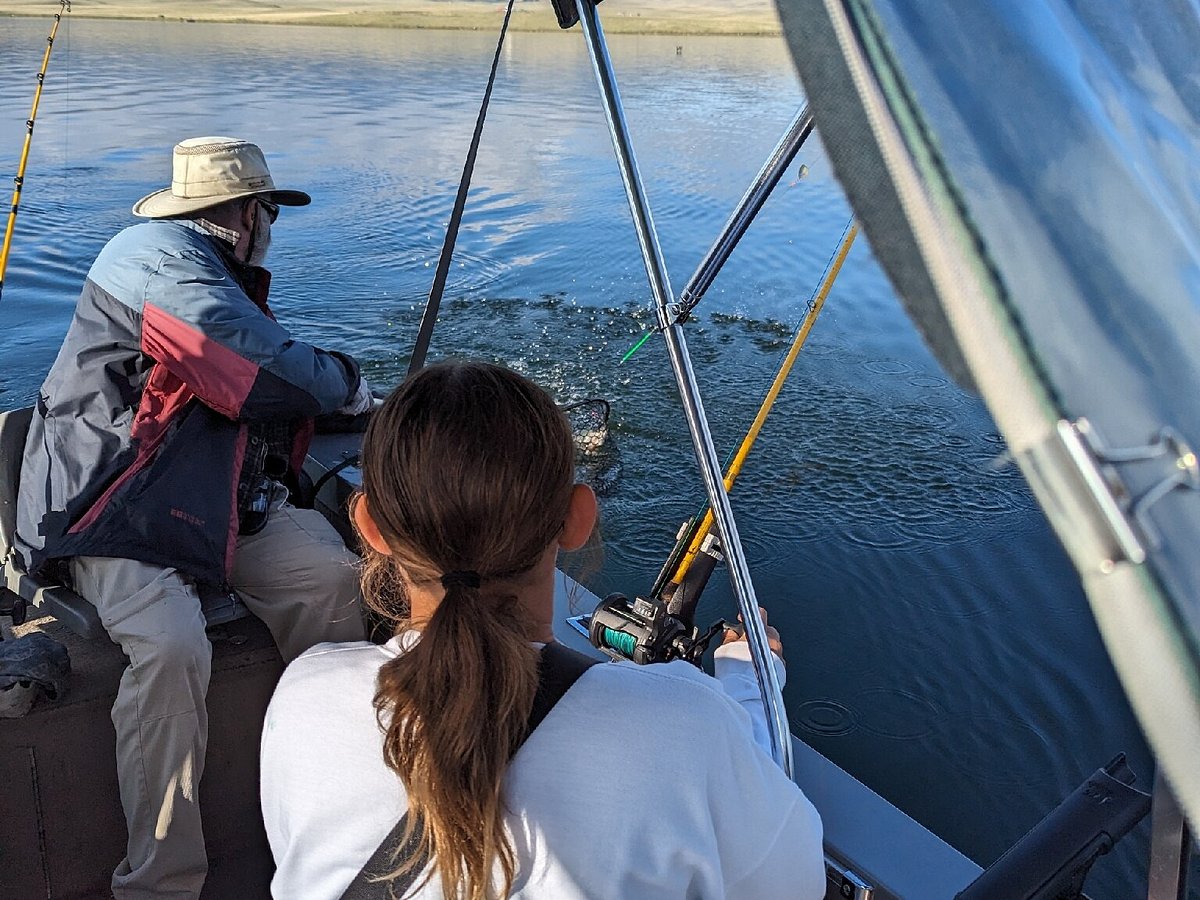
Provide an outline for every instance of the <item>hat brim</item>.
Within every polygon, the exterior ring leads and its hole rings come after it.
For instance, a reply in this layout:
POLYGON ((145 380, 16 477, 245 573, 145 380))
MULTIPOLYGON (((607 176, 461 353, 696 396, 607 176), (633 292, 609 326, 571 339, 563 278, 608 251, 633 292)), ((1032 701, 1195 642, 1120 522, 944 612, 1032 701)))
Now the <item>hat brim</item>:
POLYGON ((311 196, 302 191, 274 189, 196 198, 181 198, 176 196, 167 188, 152 193, 142 198, 133 205, 132 212, 135 216, 146 218, 165 218, 182 216, 208 209, 244 197, 261 196, 278 205, 285 206, 305 206, 311 203, 311 196))

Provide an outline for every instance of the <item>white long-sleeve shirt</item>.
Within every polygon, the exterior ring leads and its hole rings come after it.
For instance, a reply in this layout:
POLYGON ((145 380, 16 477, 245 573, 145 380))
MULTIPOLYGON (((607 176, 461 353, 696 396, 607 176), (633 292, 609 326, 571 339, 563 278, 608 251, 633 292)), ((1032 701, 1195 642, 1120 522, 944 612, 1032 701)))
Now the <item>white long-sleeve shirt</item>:
MULTIPOLYGON (((727 645, 718 652, 717 681, 683 661, 660 665, 607 664, 590 667, 517 752, 505 775, 506 821, 520 867, 510 896, 522 900, 567 900, 721 898, 817 900, 825 895, 821 823, 813 806, 753 739, 755 711, 761 736, 766 733, 757 687, 743 646, 727 645)), ((382 760, 383 737, 372 701, 379 667, 402 651, 403 636, 381 646, 365 643, 318 645, 293 662, 283 675, 267 713, 262 744, 262 806, 267 832, 277 866, 271 892, 277 900, 337 900, 407 808, 403 784, 382 760)), ((424 900, 442 897, 437 875, 416 895, 424 900)))

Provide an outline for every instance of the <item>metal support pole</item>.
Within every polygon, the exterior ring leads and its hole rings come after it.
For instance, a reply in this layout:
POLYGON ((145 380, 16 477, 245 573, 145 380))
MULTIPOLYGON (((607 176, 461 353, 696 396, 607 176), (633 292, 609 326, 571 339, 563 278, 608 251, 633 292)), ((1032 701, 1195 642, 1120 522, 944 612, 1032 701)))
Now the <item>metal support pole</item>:
POLYGON ((1148 900, 1183 900, 1187 893, 1192 844, 1190 833, 1182 812, 1160 770, 1156 775, 1153 795, 1150 860, 1148 871, 1148 900))
POLYGON ((813 130, 813 117, 806 103, 801 109, 743 196, 729 219, 680 295, 677 321, 682 322, 702 298, 740 240, 763 206, 781 177, 813 130))
POLYGON ((765 708, 772 755, 790 779, 793 775, 793 762, 789 728, 765 630, 758 612, 758 604, 744 553, 723 482, 721 466, 714 447, 681 326, 673 322, 669 308, 673 294, 629 136, 606 44, 596 13, 594 0, 576 0, 577 9, 602 98, 610 131, 656 307, 658 321, 666 338, 668 351, 706 491, 721 534, 732 585, 746 631, 750 653, 765 708))

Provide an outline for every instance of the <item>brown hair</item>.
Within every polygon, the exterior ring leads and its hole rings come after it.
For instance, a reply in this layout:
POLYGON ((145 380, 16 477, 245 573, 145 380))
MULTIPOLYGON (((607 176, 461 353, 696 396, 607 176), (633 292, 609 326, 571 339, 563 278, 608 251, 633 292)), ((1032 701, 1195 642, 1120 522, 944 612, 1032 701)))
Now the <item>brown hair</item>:
MULTIPOLYGON (((538 652, 530 645, 535 633, 508 580, 532 569, 559 534, 568 512, 574 477, 574 451, 569 423, 546 392, 514 372, 488 363, 454 362, 430 366, 407 380, 372 416, 363 444, 363 485, 371 516, 394 555, 388 557, 368 549, 363 591, 367 604, 404 628, 408 614, 398 565, 414 584, 435 584, 447 573, 479 573, 479 587, 469 577, 453 579, 415 646, 380 668, 375 703, 385 733, 384 760, 403 780, 408 794, 410 831, 418 815, 424 821, 422 845, 440 873, 445 897, 481 900, 492 895, 493 866, 499 861, 506 897, 516 874, 516 857, 503 825, 502 775, 523 738, 537 685, 538 652)), ((413 867, 412 859, 401 861, 393 877, 413 867)))

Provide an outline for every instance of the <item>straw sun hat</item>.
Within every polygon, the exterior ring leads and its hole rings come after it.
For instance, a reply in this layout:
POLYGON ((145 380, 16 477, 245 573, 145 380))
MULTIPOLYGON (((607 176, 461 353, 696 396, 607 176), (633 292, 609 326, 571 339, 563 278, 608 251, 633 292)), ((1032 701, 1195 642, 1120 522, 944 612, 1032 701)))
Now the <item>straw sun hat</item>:
POLYGON ((311 203, 310 195, 301 191, 276 189, 261 149, 251 142, 230 137, 209 136, 186 139, 177 144, 173 151, 173 175, 170 187, 151 193, 134 204, 132 211, 137 217, 160 218, 186 215, 244 196, 261 196, 279 205, 302 206, 311 203))

